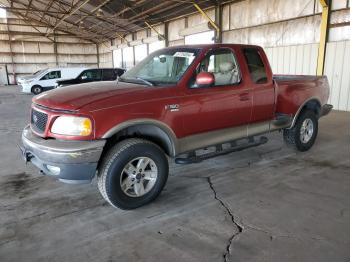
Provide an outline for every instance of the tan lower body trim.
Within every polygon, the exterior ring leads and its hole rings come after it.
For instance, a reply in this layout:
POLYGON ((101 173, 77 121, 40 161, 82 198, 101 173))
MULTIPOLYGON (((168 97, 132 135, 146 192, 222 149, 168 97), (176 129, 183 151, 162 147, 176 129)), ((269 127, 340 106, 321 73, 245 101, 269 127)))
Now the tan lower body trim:
POLYGON ((246 137, 248 133, 248 126, 247 125, 243 126, 231 128, 203 133, 189 136, 182 138, 178 140, 178 150, 177 154, 194 150, 217 144, 223 143, 229 141, 241 138, 246 137))
POLYGON ((178 152, 176 152, 176 155, 186 152, 207 147, 210 146, 235 140, 253 136, 261 134, 267 133, 288 127, 291 123, 288 123, 284 126, 278 126, 274 125, 271 121, 266 121, 262 122, 254 123, 238 127, 230 128, 208 132, 189 136, 184 138, 178 139, 178 152))

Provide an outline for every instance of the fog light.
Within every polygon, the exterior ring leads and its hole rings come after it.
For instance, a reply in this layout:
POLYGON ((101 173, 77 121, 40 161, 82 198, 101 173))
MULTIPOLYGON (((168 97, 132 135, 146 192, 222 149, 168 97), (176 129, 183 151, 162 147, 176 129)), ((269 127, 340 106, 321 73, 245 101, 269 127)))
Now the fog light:
POLYGON ((46 164, 47 169, 54 175, 59 175, 60 171, 60 168, 55 166, 47 165, 46 164))

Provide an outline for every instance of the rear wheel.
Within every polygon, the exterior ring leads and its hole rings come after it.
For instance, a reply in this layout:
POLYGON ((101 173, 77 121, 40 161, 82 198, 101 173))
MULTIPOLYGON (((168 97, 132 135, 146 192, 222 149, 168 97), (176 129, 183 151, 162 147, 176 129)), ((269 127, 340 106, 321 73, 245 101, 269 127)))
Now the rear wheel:
POLYGON ((119 143, 110 149, 102 162, 98 176, 98 184, 99 190, 104 199, 109 202, 112 206, 124 209, 133 209, 144 205, 152 201, 159 195, 166 183, 168 176, 168 161, 162 149, 153 143, 142 139, 128 139, 119 143))
POLYGON ((313 111, 309 110, 306 110, 301 113, 296 122, 293 128, 289 129, 283 129, 283 136, 286 143, 300 151, 306 151, 310 149, 313 145, 317 136, 318 130, 318 121, 317 117, 313 111))
POLYGON ((41 86, 37 85, 35 85, 34 87, 33 85, 31 92, 32 90, 32 93, 36 95, 41 93, 43 90, 41 86))

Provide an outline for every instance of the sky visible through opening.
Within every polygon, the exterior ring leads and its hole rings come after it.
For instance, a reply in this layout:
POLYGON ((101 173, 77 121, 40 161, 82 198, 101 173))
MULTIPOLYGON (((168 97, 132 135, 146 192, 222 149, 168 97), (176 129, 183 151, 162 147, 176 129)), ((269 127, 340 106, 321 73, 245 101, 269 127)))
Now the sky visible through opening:
POLYGON ((0 7, 0 18, 6 18, 6 10, 0 7))

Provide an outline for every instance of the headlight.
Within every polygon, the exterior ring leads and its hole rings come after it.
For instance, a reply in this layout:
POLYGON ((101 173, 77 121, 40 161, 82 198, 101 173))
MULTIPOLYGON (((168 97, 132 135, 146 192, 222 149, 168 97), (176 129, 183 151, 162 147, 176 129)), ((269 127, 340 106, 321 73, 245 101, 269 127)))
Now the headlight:
POLYGON ((88 118, 83 117, 67 116, 61 116, 56 119, 53 124, 50 132, 61 135, 78 136, 89 136, 92 132, 92 124, 90 119, 88 118))

